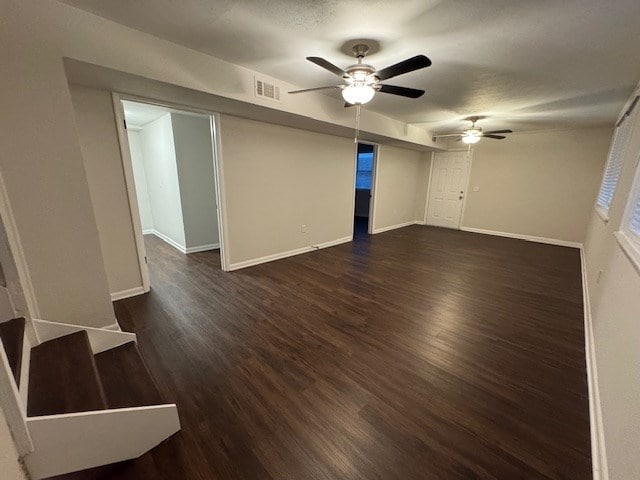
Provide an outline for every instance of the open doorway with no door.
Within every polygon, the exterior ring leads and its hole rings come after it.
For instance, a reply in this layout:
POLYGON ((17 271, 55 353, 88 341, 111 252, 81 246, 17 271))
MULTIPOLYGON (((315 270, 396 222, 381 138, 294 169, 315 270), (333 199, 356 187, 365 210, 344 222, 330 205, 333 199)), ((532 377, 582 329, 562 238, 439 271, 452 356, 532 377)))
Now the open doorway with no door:
POLYGON ((354 236, 365 235, 372 232, 372 218, 374 195, 374 177, 376 157, 376 146, 371 144, 358 143, 356 159, 355 201, 354 222, 354 236))
POLYGON ((220 266, 221 229, 218 212, 218 198, 215 165, 215 151, 212 132, 212 116, 129 100, 122 100, 121 104, 131 165, 132 179, 137 208, 132 208, 132 214, 139 217, 138 235, 141 239, 145 263, 160 264, 172 257, 201 252, 216 256, 215 265, 220 266))

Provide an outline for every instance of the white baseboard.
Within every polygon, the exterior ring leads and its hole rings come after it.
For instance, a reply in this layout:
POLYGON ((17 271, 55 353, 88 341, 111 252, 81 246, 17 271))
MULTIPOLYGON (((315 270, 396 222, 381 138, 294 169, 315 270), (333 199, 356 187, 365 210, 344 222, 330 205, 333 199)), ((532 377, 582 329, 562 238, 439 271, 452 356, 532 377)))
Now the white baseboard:
POLYGON ((591 435, 591 451, 593 480, 608 480, 609 476, 608 471, 602 413, 600 399, 594 340, 586 264, 584 247, 580 249, 582 278, 584 315, 585 345, 589 398, 590 429, 591 435))
POLYGON ((220 248, 220 244, 218 243, 214 243, 216 244, 210 244, 192 247, 187 247, 183 253, 187 254, 200 252, 218 249, 220 248))
POLYGON ((414 224, 419 225, 426 225, 426 222, 423 220, 416 220, 414 223, 414 224))
POLYGON ((111 293, 111 301, 115 301, 135 296, 140 295, 146 293, 144 288, 141 286, 117 292, 111 293))
POLYGON ((582 244, 578 242, 572 242, 563 240, 541 237, 520 234, 504 232, 468 227, 461 227, 460 230, 468 232, 484 234, 503 237, 525 240, 527 241, 574 248, 581 248, 582 244))
POLYGON ((392 230, 401 228, 412 225, 417 224, 418 221, 412 220, 413 221, 406 222, 399 224, 383 227, 374 229, 371 234, 376 234, 381 233, 392 230))
POLYGON ((229 271, 238 270, 244 268, 281 259, 321 249, 327 248, 349 242, 353 240, 353 236, 350 236, 319 244, 300 248, 288 251, 270 255, 235 263, 229 265, 229 271))
POLYGON ((220 245, 219 243, 202 245, 193 247, 186 247, 180 244, 172 239, 166 235, 154 229, 147 230, 143 230, 143 234, 152 234, 156 236, 181 252, 181 253, 186 254, 201 252, 210 250, 219 249, 220 245))
POLYGON ((178 250, 182 253, 186 253, 186 247, 180 244, 172 239, 166 235, 154 229, 149 233, 151 233, 167 243, 178 250))

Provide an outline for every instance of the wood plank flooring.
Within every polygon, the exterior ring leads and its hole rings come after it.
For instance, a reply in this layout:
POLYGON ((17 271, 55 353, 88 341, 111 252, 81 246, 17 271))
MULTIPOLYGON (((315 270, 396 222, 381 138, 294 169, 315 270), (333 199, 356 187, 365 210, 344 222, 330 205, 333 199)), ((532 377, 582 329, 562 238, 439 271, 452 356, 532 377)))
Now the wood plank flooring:
POLYGON ((373 236, 358 235, 355 242, 230 273, 221 273, 218 252, 183 255, 154 237, 146 237, 152 282, 151 294, 116 302, 116 313, 123 329, 138 333, 140 349, 165 398, 178 404, 183 431, 138 460, 63 478, 320 480, 475 479, 591 479, 589 428, 579 250, 415 225, 373 236))

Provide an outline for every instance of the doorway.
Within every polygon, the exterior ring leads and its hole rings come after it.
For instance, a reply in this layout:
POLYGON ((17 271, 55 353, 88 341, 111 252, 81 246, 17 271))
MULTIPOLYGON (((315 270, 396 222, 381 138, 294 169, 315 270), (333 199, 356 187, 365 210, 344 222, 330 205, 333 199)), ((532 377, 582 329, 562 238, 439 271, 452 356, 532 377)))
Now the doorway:
POLYGON ((354 223, 354 236, 370 234, 372 232, 374 191, 375 177, 376 153, 376 145, 364 143, 358 143, 356 159, 354 223))
POLYGON ((441 152, 434 154, 432 162, 432 170, 429 189, 429 194, 426 223, 430 225, 455 229, 460 228, 466 190, 468 183, 470 160, 470 151, 453 151, 451 152, 441 152))
POLYGON ((216 263, 224 270, 225 265, 223 252, 222 225, 219 206, 221 197, 218 184, 214 117, 209 114, 149 103, 135 99, 123 99, 114 94, 115 115, 121 118, 119 131, 125 175, 136 239, 146 291, 150 282, 148 263, 161 264, 160 252, 168 252, 172 255, 187 255, 204 251, 217 257, 216 263))

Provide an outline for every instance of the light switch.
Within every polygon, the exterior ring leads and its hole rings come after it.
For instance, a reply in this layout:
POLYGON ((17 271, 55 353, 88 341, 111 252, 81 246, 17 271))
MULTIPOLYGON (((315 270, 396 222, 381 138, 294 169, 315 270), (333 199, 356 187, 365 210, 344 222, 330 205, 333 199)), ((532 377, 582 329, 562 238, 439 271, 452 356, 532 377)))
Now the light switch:
POLYGON ((480 190, 479 186, 474 186, 473 188, 473 192, 478 192, 480 190))

